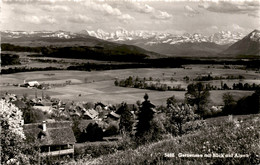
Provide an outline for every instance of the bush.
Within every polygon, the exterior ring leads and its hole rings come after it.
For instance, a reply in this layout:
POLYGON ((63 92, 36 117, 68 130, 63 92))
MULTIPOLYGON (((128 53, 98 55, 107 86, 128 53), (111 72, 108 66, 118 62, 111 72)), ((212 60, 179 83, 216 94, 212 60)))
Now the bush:
POLYGON ((74 153, 75 159, 79 159, 83 158, 87 156, 89 158, 95 158, 104 155, 110 154, 116 152, 118 150, 119 146, 118 142, 102 142, 98 143, 97 142, 93 143, 84 143, 84 145, 85 146, 75 147, 75 155, 74 153))
POLYGON ((119 134, 119 127, 117 123, 112 123, 114 122, 110 123, 105 132, 104 131, 104 136, 110 136, 119 134))

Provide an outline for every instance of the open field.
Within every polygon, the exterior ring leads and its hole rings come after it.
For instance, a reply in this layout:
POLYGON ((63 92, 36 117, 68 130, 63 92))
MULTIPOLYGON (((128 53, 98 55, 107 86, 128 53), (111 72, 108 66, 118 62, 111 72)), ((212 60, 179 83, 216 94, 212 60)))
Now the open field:
MULTIPOLYGON (((253 71, 249 71, 238 69, 223 69, 222 66, 215 66, 215 68, 208 68, 208 65, 192 65, 186 66, 192 69, 176 68, 154 69, 125 69, 119 70, 97 71, 88 72, 84 71, 41 71, 17 73, 13 74, 1 75, 0 86, 0 93, 8 92, 17 94, 20 96, 27 92, 29 96, 34 96, 36 89, 31 89, 13 86, 10 84, 23 84, 24 80, 29 81, 37 81, 41 83, 47 83, 51 84, 64 83, 69 80, 71 80, 71 84, 63 87, 57 87, 46 90, 43 91, 52 97, 59 98, 63 100, 86 101, 86 102, 90 101, 95 102, 100 101, 106 103, 120 103, 125 100, 128 103, 134 103, 138 100, 143 100, 144 93, 148 93, 152 102, 157 105, 165 104, 167 98, 171 97, 173 94, 179 100, 183 100, 184 98, 185 91, 168 91, 164 92, 132 88, 127 88, 114 86, 115 79, 124 79, 130 76, 137 76, 141 78, 145 77, 147 78, 151 77, 154 79, 158 78, 167 82, 172 78, 177 82, 181 82, 183 87, 188 84, 184 84, 183 77, 188 76, 192 78, 202 75, 211 73, 212 76, 241 75, 245 77, 242 83, 246 82, 259 84, 260 78, 260 74, 253 71)), ((235 95, 237 98, 249 95, 253 93, 253 91, 237 91, 233 90, 229 91, 222 91, 211 91, 211 96, 212 104, 222 104, 222 97, 223 93, 229 92, 235 95)), ((239 80, 228 80, 231 84, 239 80)), ((38 90, 38 95, 40 95, 42 91, 38 90)), ((162 80, 161 83, 165 83, 162 80)))

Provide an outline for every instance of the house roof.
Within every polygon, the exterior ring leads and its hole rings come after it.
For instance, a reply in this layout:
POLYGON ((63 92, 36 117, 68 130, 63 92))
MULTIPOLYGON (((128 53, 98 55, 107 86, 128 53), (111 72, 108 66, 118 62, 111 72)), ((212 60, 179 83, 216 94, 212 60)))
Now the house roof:
POLYGON ((120 115, 112 111, 108 116, 111 116, 117 119, 121 118, 120 117, 120 115))
POLYGON ((47 111, 51 111, 52 107, 50 106, 33 106, 34 109, 38 109, 42 111, 49 112, 47 111))
POLYGON ((32 138, 36 140, 42 145, 59 145, 72 144, 76 142, 76 140, 73 132, 71 126, 71 122, 63 121, 61 122, 50 122, 46 123, 46 131, 43 131, 42 123, 25 124, 24 127, 24 132, 27 138, 32 138), (42 134, 44 138, 40 138, 42 134))
POLYGON ((30 84, 28 85, 31 86, 38 85, 40 84, 36 81, 31 81, 26 83, 30 84))
POLYGON ((88 116, 92 119, 93 119, 97 117, 99 113, 93 109, 88 109, 90 110, 86 110, 84 113, 84 116, 88 116))

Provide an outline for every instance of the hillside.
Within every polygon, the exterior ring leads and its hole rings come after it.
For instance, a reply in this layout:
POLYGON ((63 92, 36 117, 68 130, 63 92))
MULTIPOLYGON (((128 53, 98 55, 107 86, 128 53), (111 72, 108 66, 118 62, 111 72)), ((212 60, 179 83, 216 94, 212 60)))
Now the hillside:
MULTIPOLYGON (((95 54, 102 54, 102 57, 106 56, 109 58, 113 56, 127 56, 128 59, 132 57, 137 59, 150 58, 156 58, 165 57, 160 54, 148 51, 137 46, 130 45, 110 42, 99 39, 88 35, 72 33, 68 32, 61 31, 53 32, 26 32, 20 31, 16 32, 6 31, 2 33, 3 51, 11 51, 14 49, 14 51, 21 51, 24 49, 15 49, 12 45, 18 46, 27 48, 23 50, 28 50, 33 51, 33 49, 37 49, 36 52, 43 49, 48 50, 48 55, 53 56, 55 55, 56 57, 59 52, 64 52, 68 55, 74 53, 89 56, 91 53, 91 56, 95 54), (3 44, 7 42, 9 44, 3 44)), ((57 57, 63 57, 60 53, 57 57)))
POLYGON ((236 56, 239 55, 255 55, 260 56, 260 32, 259 30, 255 30, 253 31, 242 39, 242 40, 239 41, 230 46, 229 48, 222 52, 223 54, 236 56))
POLYGON ((172 45, 168 44, 149 45, 139 44, 137 45, 148 50, 163 54, 170 56, 181 56, 198 57, 196 56, 202 57, 217 56, 218 53, 224 50, 229 46, 227 45, 219 45, 215 43, 209 42, 199 42, 197 43, 186 42, 182 43, 172 45))
POLYGON ((81 160, 77 161, 77 164, 147 164, 219 164, 259 164, 260 158, 256 155, 260 153, 259 140, 259 132, 258 132, 260 125, 259 115, 245 115, 247 116, 227 117, 220 117, 206 120, 207 126, 196 132, 184 135, 180 137, 175 137, 150 144, 142 146, 134 150, 133 149, 117 152, 117 153, 99 157, 99 158, 88 161, 81 160))

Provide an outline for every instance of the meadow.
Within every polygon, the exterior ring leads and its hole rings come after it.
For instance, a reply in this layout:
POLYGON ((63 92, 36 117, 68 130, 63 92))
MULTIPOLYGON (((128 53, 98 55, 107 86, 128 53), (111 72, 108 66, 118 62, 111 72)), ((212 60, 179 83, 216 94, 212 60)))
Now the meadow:
MULTIPOLYGON (((75 164, 150 164, 195 164, 216 164, 220 165, 229 164, 239 164, 243 165, 252 164, 258 164, 260 160, 256 155, 260 153, 259 138, 259 128, 260 124, 259 115, 245 115, 241 116, 231 116, 219 117, 206 120, 206 126, 199 130, 182 136, 172 137, 153 143, 143 145, 135 149, 130 149, 123 151, 119 151, 115 153, 98 157, 90 160, 84 159, 78 160, 75 164)), ((72 164, 75 162, 71 162, 68 164, 72 164)))
MULTIPOLYGON (((137 100, 142 100, 144 93, 148 93, 152 102, 157 105, 161 105, 166 103, 166 99, 175 94, 176 100, 183 100, 184 98, 185 91, 155 91, 142 89, 118 87, 113 84, 116 79, 124 79, 130 76, 142 78, 146 77, 147 78, 151 77, 154 79, 160 79, 162 84, 163 82, 173 85, 178 85, 179 83, 182 87, 186 87, 188 83, 183 80, 183 77, 188 76, 193 79, 200 75, 225 76, 232 75, 236 76, 241 75, 246 78, 242 80, 226 80, 231 84, 239 82, 244 82, 260 84, 260 75, 252 70, 243 70, 238 66, 232 69, 227 69, 222 65, 214 65, 214 68, 210 65, 187 65, 182 68, 153 68, 131 69, 108 70, 104 71, 93 71, 89 72, 85 71, 40 71, 16 73, 12 74, 1 75, 0 86, 1 86, 0 91, 2 93, 7 92, 14 93, 21 97, 25 93, 26 93, 33 98, 37 89, 31 89, 13 86, 12 84, 22 84, 29 81, 38 81, 39 83, 52 84, 61 84, 70 80, 72 84, 60 87, 55 87, 42 91, 52 97, 61 99, 65 101, 67 100, 93 102, 100 102, 114 104, 120 103, 124 101, 128 103, 136 103, 137 100), (175 79, 171 83, 170 79, 175 79)), ((222 97, 223 93, 230 92, 237 98, 250 95, 254 92, 252 91, 244 91, 234 90, 230 91, 222 90, 217 90, 215 91, 210 91, 212 104, 217 105, 223 104, 222 101, 222 97)), ((220 85, 220 81, 218 80, 212 82, 217 85, 220 85)), ((38 95, 41 95, 41 90, 37 90, 38 95)))

